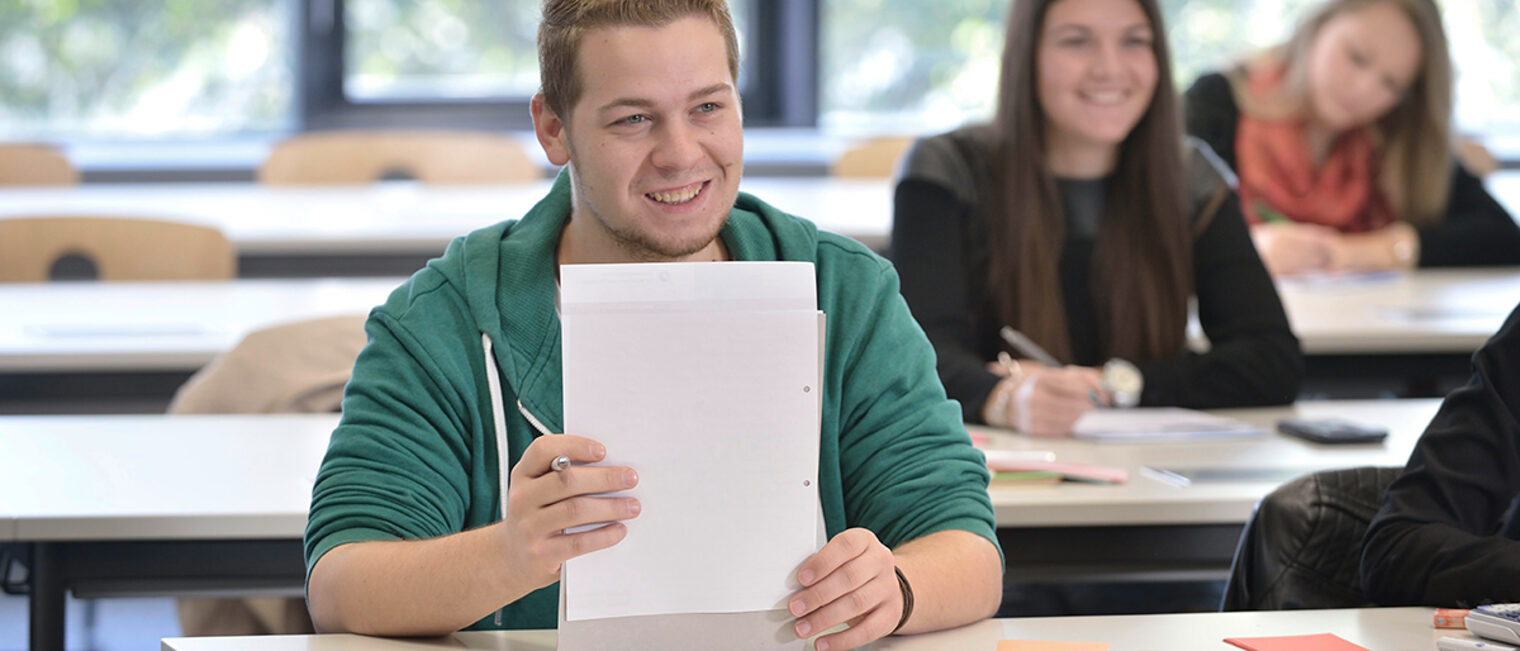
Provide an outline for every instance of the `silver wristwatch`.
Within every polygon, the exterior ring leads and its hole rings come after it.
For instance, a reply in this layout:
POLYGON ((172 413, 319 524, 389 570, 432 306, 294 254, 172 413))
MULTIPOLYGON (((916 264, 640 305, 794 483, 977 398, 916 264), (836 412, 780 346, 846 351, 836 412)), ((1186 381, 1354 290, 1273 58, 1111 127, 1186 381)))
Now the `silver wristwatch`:
POLYGON ((1139 404, 1144 385, 1144 376, 1135 364, 1123 359, 1115 358, 1106 362, 1102 368, 1102 384, 1109 394, 1115 407, 1130 408, 1139 404))

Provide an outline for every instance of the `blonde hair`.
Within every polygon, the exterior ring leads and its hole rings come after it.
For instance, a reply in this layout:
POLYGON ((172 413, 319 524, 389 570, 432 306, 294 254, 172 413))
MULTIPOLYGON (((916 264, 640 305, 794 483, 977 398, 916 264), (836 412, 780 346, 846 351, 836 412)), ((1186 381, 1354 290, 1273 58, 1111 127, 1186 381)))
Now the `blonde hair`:
POLYGON ((575 67, 579 45, 586 31, 600 27, 633 26, 661 27, 691 15, 707 17, 715 23, 725 40, 728 68, 737 81, 739 60, 737 37, 726 0, 544 0, 542 7, 542 21, 538 29, 538 49, 540 65, 541 90, 550 109, 563 118, 567 118, 571 109, 581 96, 582 87, 575 67))
POLYGON ((1384 1, 1402 9, 1419 35, 1423 54, 1421 68, 1402 100, 1374 123, 1372 131, 1381 151, 1380 187, 1399 220, 1425 225, 1444 219, 1450 192, 1452 153, 1451 115, 1452 109, 1452 72, 1447 40, 1438 10, 1432 0, 1328 0, 1304 16, 1287 42, 1241 64, 1228 74, 1237 102, 1243 112, 1263 119, 1281 119, 1305 114, 1308 100, 1307 58, 1310 48, 1325 24, 1340 14, 1357 11, 1384 1), (1247 72, 1260 66, 1282 66, 1284 75, 1276 93, 1269 97, 1259 97, 1248 88, 1247 72))

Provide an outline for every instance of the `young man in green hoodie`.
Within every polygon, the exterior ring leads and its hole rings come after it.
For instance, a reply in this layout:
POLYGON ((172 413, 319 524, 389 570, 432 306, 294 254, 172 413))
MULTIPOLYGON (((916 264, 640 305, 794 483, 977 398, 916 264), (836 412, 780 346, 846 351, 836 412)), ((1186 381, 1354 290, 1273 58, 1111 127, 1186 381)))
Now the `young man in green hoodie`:
POLYGON ((933 350, 904 305, 892 266, 862 246, 737 192, 743 164, 736 36, 724 0, 547 0, 538 38, 544 90, 531 101, 536 133, 551 162, 567 166, 545 198, 519 221, 501 223, 461 237, 374 310, 366 326, 370 338, 346 390, 342 420, 317 477, 306 535, 309 606, 318 629, 384 635, 437 635, 464 628, 546 628, 555 626, 560 563, 618 543, 628 530, 620 523, 581 533, 560 533, 576 525, 636 518, 637 500, 591 496, 633 487, 636 469, 579 465, 605 458, 601 444, 572 434, 546 437, 563 423, 556 277, 558 264, 658 261, 789 260, 815 263, 819 307, 828 315, 818 488, 830 541, 796 570, 801 589, 788 600, 796 634, 804 638, 848 621, 851 628, 818 639, 819 650, 853 648, 894 632, 917 633, 959 625, 992 615, 1000 601, 1002 566, 987 489, 988 473, 935 375, 933 350), (578 464, 557 472, 550 465, 561 456, 578 464))

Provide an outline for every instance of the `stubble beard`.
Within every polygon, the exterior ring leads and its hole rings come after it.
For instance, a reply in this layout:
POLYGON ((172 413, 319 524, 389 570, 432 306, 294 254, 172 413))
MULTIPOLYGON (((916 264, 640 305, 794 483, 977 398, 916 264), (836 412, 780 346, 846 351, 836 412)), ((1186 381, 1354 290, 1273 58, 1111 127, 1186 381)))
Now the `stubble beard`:
POLYGON ((683 259, 699 252, 713 243, 728 219, 726 213, 722 218, 715 221, 713 227, 701 237, 690 241, 662 241, 653 234, 636 228, 621 226, 611 223, 594 207, 591 212, 603 230, 610 235, 614 244, 630 259, 645 262, 657 262, 683 259))
MULTIPOLYGON (((629 224, 617 224, 608 219, 597 207, 586 201, 587 211, 597 222, 600 229, 610 237, 612 243, 626 259, 644 262, 663 262, 683 259, 703 250, 715 241, 728 220, 729 214, 725 211, 721 218, 715 220, 710 230, 691 241, 663 241, 658 238, 658 233, 647 232, 629 224)), ((589 195, 572 162, 570 169, 574 191, 577 195, 589 195)))

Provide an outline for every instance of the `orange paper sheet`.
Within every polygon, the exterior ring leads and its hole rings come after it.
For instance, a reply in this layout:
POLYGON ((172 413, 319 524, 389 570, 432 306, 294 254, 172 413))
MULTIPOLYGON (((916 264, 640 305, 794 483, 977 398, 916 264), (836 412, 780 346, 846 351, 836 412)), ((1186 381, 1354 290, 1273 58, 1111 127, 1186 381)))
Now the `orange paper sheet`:
POLYGON ((1001 640, 998 645, 996 651, 1107 651, 1110 643, 1102 642, 1071 642, 1049 641, 1009 640, 1001 640))
POLYGON ((1370 651, 1366 648, 1350 642, 1333 634, 1326 633, 1314 635, 1286 636, 1248 638, 1225 638, 1225 642, 1249 651, 1370 651))

